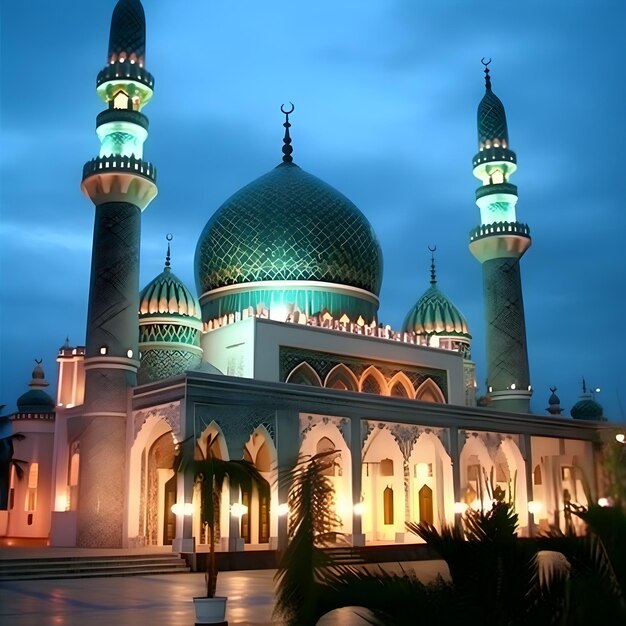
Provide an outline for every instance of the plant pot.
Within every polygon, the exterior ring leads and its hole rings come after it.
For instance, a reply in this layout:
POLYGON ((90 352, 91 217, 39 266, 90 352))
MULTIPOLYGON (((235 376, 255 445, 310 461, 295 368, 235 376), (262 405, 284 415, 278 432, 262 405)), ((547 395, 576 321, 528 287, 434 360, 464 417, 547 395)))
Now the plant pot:
POLYGON ((212 624, 222 626, 227 626, 225 619, 227 597, 216 597, 212 598, 202 597, 193 597, 196 617, 196 625, 203 624, 212 624))

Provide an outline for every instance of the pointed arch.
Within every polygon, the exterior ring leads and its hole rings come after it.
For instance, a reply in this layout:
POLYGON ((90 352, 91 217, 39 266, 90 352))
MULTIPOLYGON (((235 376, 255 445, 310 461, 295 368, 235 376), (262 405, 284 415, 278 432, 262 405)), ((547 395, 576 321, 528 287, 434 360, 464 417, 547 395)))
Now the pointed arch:
POLYGON ((322 387, 323 386, 320 378, 316 371, 306 362, 302 362, 292 370, 286 378, 286 382, 297 384, 322 387))
POLYGON ((345 364, 341 363, 334 367, 328 374, 324 382, 324 387, 328 388, 341 389, 352 391, 359 391, 359 385, 356 376, 345 364))
POLYGON ((409 378, 402 372, 397 372, 390 380, 388 384, 391 396, 413 398, 415 397, 415 390, 409 378))
POLYGON ((359 384, 359 391, 366 393, 370 393, 380 395, 389 395, 386 380, 380 371, 374 366, 370 366, 362 374, 359 384))
POLYGON ((428 378, 416 389, 415 398, 417 400, 428 402, 445 404, 446 401, 443 393, 437 384, 430 378, 428 378))
POLYGON ((201 452, 202 455, 206 455, 207 449, 207 443, 210 437, 215 439, 213 445, 213 452, 216 457, 225 460, 230 460, 230 458, 226 439, 220 426, 213 420, 202 432, 197 439, 196 442, 194 454, 201 452))

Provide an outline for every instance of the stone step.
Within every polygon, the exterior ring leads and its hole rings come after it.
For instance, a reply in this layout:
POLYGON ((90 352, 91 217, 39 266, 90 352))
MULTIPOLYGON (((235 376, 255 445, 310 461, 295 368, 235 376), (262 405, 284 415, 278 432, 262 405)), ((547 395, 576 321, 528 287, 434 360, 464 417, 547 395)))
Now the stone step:
POLYGON ((168 556, 144 556, 110 557, 73 557, 30 559, 17 560, 13 559, 0 561, 0 581, 42 579, 71 578, 123 576, 184 573, 191 571, 185 562, 176 555, 168 556))

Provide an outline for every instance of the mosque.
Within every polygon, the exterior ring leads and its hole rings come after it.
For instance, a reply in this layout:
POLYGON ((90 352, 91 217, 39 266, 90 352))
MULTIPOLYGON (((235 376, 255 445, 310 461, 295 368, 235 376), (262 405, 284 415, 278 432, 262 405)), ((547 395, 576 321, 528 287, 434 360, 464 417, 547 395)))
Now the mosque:
POLYGON ((105 105, 96 118, 100 154, 84 165, 81 189, 96 206, 85 346, 62 345, 58 354, 58 386, 52 398, 40 362, 34 368, 29 390, 17 400, 18 412, 0 418, 1 438, 0 537, 45 539, 52 546, 105 547, 173 546, 173 551, 192 552, 208 541, 199 516, 199 495, 191 477, 173 469, 176 454, 189 458, 205 453, 208 439, 216 437, 218 454, 225 459, 248 459, 269 483, 267 493, 227 488, 214 501, 219 511, 219 538, 223 551, 281 547, 287 540, 287 493, 279 477, 302 456, 334 449, 337 463, 327 469, 343 531, 356 546, 417 541, 405 531, 406 520, 453 524, 467 507, 489 506, 496 485, 514 501, 522 536, 564 522, 564 511, 570 503, 585 504, 602 496, 595 443, 603 410, 587 392, 566 418, 553 391, 547 415, 530 414, 531 385, 526 342, 520 260, 531 245, 530 227, 517 219, 516 155, 510 146, 504 105, 492 90, 489 68, 485 66, 485 94, 478 106, 478 149, 472 160, 480 222, 469 234, 469 248, 482 267, 487 346, 487 395, 477 401, 470 329, 463 315, 439 287, 433 255, 429 286, 396 330, 377 320, 384 257, 376 235, 363 213, 339 191, 299 167, 292 158, 290 106, 286 108, 281 163, 236 192, 215 211, 199 237, 195 255, 195 291, 174 274, 169 239, 163 272, 139 289, 140 216, 157 194, 157 169, 142 155, 149 122, 143 111, 153 96, 155 80, 146 68, 145 17, 140 0, 119 0, 113 12, 106 65, 97 76, 97 93, 105 105), (22 479, 12 459, 24 461, 22 479))

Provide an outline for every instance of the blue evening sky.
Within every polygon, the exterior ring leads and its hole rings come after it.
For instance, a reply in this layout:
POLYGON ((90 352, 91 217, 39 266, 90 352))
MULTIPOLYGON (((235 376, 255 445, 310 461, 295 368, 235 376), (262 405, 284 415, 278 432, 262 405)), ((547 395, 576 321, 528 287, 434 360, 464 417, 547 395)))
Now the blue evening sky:
MULTIPOLYGON (((468 250, 468 231, 480 221, 470 160, 476 151, 476 107, 484 92, 481 57, 492 56, 493 89, 506 106, 511 146, 518 154, 519 171, 512 180, 519 188, 518 220, 530 224, 534 244, 522 262, 534 412, 545 415, 550 386, 554 384, 568 413, 580 393, 581 378, 602 389, 598 397, 611 420, 626 420, 626 368, 623 312, 626 306, 625 233, 623 147, 626 136, 626 3, 620 0, 498 2, 391 0, 321 0, 289 3, 272 0, 143 0, 147 18, 147 67, 156 77, 155 97, 144 111, 151 121, 144 157, 159 167, 159 195, 143 215, 141 286, 162 270, 166 232, 173 232, 173 270, 193 288, 193 254, 202 227, 225 198, 279 162, 282 132, 281 102, 295 102, 292 132, 295 162, 345 193, 370 218, 386 259, 379 320, 399 328, 407 311, 428 286, 429 245, 436 245, 439 285, 465 314, 473 335, 473 354, 481 384, 485 377, 481 267, 468 250)), ((0 402, 12 411, 16 397, 27 389, 34 358, 42 358, 50 383, 56 380, 55 354, 67 335, 73 345, 84 343, 94 206, 79 192, 82 164, 99 153, 94 119, 103 106, 95 92, 95 76, 105 63, 113 0, 22 0, 3 3, 1 19, 1 283, 2 289, 0 402)))

